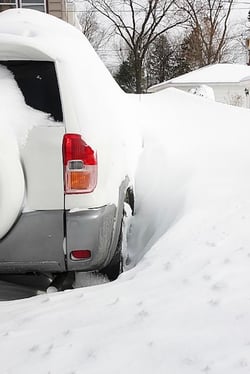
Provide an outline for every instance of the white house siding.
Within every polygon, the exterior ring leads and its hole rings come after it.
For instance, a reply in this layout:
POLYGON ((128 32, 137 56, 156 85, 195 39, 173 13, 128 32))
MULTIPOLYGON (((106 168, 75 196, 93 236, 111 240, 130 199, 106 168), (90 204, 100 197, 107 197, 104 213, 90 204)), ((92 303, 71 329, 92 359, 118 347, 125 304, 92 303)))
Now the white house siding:
MULTIPOLYGON (((249 98, 250 92, 250 84, 243 85, 243 86, 235 84, 229 85, 223 85, 209 84, 208 86, 212 88, 213 88, 214 93, 215 97, 215 101, 231 105, 233 105, 241 107, 250 108, 250 96, 249 98), (249 95, 246 95, 245 88, 249 91, 249 95)), ((183 85, 185 86, 179 85, 170 85, 173 87, 183 90, 183 91, 188 92, 192 89, 199 86, 198 82, 197 84, 183 85)))
POLYGON ((48 13, 61 19, 63 19, 64 16, 63 2, 59 0, 48 0, 48 13))
POLYGON ((246 88, 250 93, 250 86, 239 86, 233 85, 235 86, 215 87, 214 88, 215 96, 217 101, 224 103, 241 107, 250 108, 249 101, 249 93, 247 96, 245 89, 246 88))

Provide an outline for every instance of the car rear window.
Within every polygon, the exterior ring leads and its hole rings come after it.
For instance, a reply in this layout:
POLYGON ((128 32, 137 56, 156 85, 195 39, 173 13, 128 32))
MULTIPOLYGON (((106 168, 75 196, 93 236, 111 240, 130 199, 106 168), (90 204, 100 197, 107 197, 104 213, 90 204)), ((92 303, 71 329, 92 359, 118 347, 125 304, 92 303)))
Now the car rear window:
POLYGON ((34 108, 50 114, 55 121, 63 122, 63 117, 62 108, 58 84, 54 63, 49 61, 1 61, 0 64, 4 65, 12 72, 19 87, 23 94, 26 104, 34 108))

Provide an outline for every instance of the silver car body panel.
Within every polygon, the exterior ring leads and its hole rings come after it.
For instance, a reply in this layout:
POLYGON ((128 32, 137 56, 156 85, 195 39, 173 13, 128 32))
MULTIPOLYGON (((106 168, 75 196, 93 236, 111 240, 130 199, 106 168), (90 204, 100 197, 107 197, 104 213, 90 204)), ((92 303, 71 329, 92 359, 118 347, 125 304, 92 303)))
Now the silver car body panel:
POLYGON ((58 272, 65 271, 65 262, 63 248, 64 233, 63 232, 63 224, 64 216, 63 211, 49 211, 40 211, 25 213, 20 216, 12 229, 0 242, 0 273, 13 273, 18 272, 22 273, 35 271, 58 272))
POLYGON ((111 242, 113 234, 114 224, 116 209, 115 205, 111 205, 100 208, 71 213, 66 211, 66 237, 67 259, 67 270, 72 271, 84 271, 97 270, 103 267, 109 254, 111 242), (91 251, 91 258, 84 260, 72 260, 70 254, 73 249, 87 249, 91 251))
POLYGON ((113 257, 117 247, 121 228, 125 196, 129 183, 129 179, 127 176, 121 184, 119 190, 119 200, 117 206, 113 204, 98 208, 74 212, 66 211, 66 240, 67 262, 67 269, 71 271, 83 271, 100 270, 109 264, 113 257), (70 252, 75 249, 87 249, 91 250, 91 258, 87 260, 77 261, 71 259, 70 252))
POLYGON ((112 254, 117 235, 117 226, 119 232, 120 226, 120 222, 116 221, 118 218, 117 214, 119 210, 115 205, 108 205, 103 207, 76 212, 52 211, 40 211, 25 213, 21 215, 12 229, 0 242, 0 273, 54 272, 75 271, 84 271, 99 270, 106 265, 112 254), (91 251, 91 258, 86 260, 71 260, 70 254, 73 249, 87 249, 91 251))

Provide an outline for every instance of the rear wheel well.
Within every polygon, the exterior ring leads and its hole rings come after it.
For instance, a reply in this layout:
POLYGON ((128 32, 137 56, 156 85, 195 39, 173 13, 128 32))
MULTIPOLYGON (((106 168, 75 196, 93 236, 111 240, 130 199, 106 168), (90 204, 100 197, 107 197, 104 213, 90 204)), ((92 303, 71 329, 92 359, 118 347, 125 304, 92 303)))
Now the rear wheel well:
MULTIPOLYGON (((125 212, 124 208, 122 218, 120 225, 119 237, 118 240, 115 252, 112 259, 108 265, 103 268, 100 272, 108 277, 110 281, 117 279, 118 276, 123 272, 123 268, 124 260, 122 254, 123 234, 124 236, 123 227, 123 223, 125 212)), ((129 186, 126 191, 125 196, 124 203, 126 203, 130 206, 132 215, 134 214, 135 204, 134 192, 132 186, 129 186)))
POLYGON ((126 192, 125 198, 125 202, 130 206, 132 213, 133 216, 135 212, 135 200, 134 191, 132 186, 129 186, 126 192))

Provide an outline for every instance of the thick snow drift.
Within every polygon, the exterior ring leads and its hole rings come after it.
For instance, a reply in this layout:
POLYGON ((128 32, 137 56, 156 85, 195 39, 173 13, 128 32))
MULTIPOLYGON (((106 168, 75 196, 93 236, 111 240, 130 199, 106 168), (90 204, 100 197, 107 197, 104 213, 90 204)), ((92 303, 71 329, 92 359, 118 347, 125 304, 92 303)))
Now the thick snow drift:
MULTIPOLYGON (((200 373, 227 374, 249 373, 250 361, 250 300, 249 296, 250 274, 250 236, 249 232, 250 216, 250 139, 249 110, 219 104, 183 92, 171 90, 141 97, 121 95, 124 99, 123 120, 127 118, 124 113, 130 112, 132 126, 136 129, 138 124, 135 118, 140 118, 144 136, 144 147, 136 175, 137 199, 136 214, 132 220, 128 246, 129 251, 128 266, 129 270, 113 283, 50 295, 43 295, 25 300, 0 303, 0 328, 1 374, 49 373, 54 374, 142 373, 147 374, 196 374, 200 373)), ((102 90, 96 92, 93 86, 88 96, 86 92, 82 98, 89 103, 87 116, 101 119, 102 111, 98 113, 102 90)), ((111 84, 105 87, 108 94, 103 100, 102 110, 109 99, 108 109, 117 104, 118 91, 111 84)), ((51 45, 46 45, 47 51, 53 51, 51 45)), ((133 141, 133 132, 130 126, 130 136, 133 141)), ((111 131, 110 140, 115 137, 111 131)), ((79 96, 78 105, 82 102, 79 96)))
MULTIPOLYGON (((116 282, 99 286, 1 304, 0 311, 0 324, 1 372, 6 373, 76 373, 146 373, 195 373, 236 374, 249 372, 250 336, 250 308, 249 295, 250 273, 249 233, 250 205, 249 192, 250 188, 249 111, 218 104, 174 90, 144 96, 138 102, 137 109, 144 117, 144 149, 136 175, 138 199, 136 216, 132 219, 132 228, 129 240, 130 266, 142 259, 137 266, 123 274, 116 282)), ((137 100, 132 96, 131 101, 137 100)))

